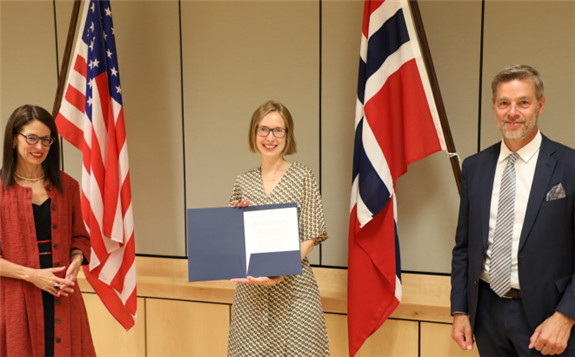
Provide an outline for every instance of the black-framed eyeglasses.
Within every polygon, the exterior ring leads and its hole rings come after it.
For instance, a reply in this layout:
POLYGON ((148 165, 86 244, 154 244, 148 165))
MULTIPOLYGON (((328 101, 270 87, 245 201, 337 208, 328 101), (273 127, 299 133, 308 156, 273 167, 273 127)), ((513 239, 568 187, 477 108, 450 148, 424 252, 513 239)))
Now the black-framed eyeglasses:
POLYGON ((275 128, 269 128, 264 126, 260 127, 258 125, 257 131, 257 135, 261 137, 267 137, 271 131, 273 135, 273 136, 277 138, 281 138, 285 137, 287 130, 284 128, 279 127, 275 128))
POLYGON ((40 140, 42 145, 46 147, 50 147, 53 143, 54 142, 54 138, 50 137, 49 138, 45 137, 39 137, 36 135, 26 135, 19 132, 18 134, 24 137, 28 145, 36 145, 40 140))

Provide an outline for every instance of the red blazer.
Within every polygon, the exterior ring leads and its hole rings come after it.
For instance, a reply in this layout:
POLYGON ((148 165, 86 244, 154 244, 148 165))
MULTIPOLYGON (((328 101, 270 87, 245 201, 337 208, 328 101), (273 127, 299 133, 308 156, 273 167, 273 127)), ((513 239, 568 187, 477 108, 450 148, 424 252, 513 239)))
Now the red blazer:
MULTIPOLYGON (((44 322, 41 290, 34 285, 23 280, 0 277, 0 356, 44 356, 44 322)), ((10 262, 33 268, 39 268, 39 257, 32 206, 32 190, 16 184, 5 189, 0 182, 0 256, 10 262)), ((90 257, 90 240, 82 219, 78 183, 62 171, 63 192, 50 185, 45 186, 51 200, 52 242, 53 263, 55 267, 69 265, 71 249, 81 249, 86 259, 90 257)), ((67 297, 55 298, 55 335, 54 352, 56 356, 95 356, 87 315, 81 293, 77 287, 73 293, 67 297)))

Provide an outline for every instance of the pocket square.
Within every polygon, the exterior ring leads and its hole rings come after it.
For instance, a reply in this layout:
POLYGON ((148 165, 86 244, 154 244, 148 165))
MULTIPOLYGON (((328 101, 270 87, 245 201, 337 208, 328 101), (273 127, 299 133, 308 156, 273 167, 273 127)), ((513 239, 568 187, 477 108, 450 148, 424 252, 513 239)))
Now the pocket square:
POLYGON ((547 194, 546 197, 546 201, 550 201, 565 198, 566 196, 564 188, 561 183, 559 183, 551 188, 547 194))

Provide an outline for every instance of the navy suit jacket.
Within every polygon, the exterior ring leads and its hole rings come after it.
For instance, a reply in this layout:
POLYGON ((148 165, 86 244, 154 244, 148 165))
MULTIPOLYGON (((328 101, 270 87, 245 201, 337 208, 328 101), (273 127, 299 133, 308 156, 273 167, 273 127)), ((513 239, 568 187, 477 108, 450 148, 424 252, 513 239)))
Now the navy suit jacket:
MULTIPOLYGON (((528 202, 524 224, 521 232, 518 255, 518 272, 522 297, 521 301, 531 328, 534 329, 557 310, 575 319, 575 150, 543 137, 528 202), (560 183, 564 186, 565 198, 546 201, 547 192, 560 183)), ((456 232, 456 241, 452 256, 451 295, 451 312, 468 312, 473 328, 477 310, 480 275, 487 248, 491 199, 494 177, 501 144, 498 143, 466 159, 463 164, 461 197, 458 224, 456 232)))

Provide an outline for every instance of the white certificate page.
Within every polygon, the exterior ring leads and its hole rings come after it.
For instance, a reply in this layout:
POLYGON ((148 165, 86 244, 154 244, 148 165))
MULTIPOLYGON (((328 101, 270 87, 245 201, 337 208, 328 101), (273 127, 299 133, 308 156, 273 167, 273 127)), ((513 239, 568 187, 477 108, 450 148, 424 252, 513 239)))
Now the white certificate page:
POLYGON ((264 253, 300 250, 297 207, 258 210, 248 211, 244 212, 244 225, 246 260, 246 271, 248 270, 251 253, 264 253))

